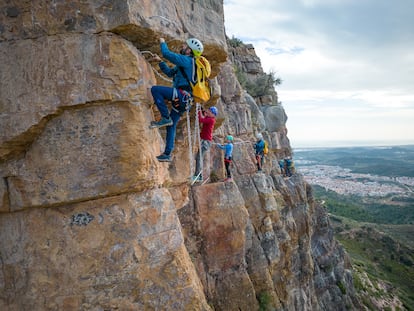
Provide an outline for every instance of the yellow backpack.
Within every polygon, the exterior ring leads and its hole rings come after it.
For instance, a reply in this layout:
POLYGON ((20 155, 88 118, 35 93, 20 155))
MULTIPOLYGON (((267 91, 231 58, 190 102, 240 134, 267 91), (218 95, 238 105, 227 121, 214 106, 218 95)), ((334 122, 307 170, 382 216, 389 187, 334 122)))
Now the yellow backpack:
POLYGON ((208 60, 203 56, 195 57, 196 71, 197 80, 195 84, 190 83, 192 88, 193 96, 198 100, 202 102, 207 102, 210 98, 212 94, 212 90, 209 79, 208 79, 211 73, 211 66, 208 60))
POLYGON ((268 148, 268 144, 266 140, 264 142, 264 147, 263 151, 264 155, 268 154, 269 150, 268 148))

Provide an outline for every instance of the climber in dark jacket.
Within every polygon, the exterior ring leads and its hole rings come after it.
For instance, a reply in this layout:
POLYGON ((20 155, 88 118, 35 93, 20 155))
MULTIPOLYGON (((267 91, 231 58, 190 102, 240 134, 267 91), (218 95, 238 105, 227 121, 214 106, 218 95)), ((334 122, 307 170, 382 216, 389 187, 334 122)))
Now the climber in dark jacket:
POLYGON ((192 96, 190 83, 196 83, 196 74, 194 56, 198 56, 202 54, 203 50, 203 45, 199 40, 194 38, 188 39, 182 48, 179 54, 170 51, 164 39, 160 37, 160 44, 162 56, 175 65, 172 69, 166 63, 162 61, 158 55, 155 55, 154 60, 160 61, 159 66, 162 71, 169 77, 173 77, 173 83, 172 87, 154 85, 151 89, 151 92, 155 103, 161 115, 161 120, 157 122, 152 121, 150 127, 153 128, 167 127, 166 132, 165 150, 161 155, 157 156, 158 161, 163 162, 171 162, 171 154, 174 148, 176 129, 177 124, 183 112, 183 111, 177 108, 181 105, 185 106, 192 96), (173 105, 170 112, 164 100, 171 101, 173 105))
POLYGON ((265 141, 264 143, 263 137, 261 133, 258 133, 256 136, 257 140, 255 144, 254 145, 256 162, 257 168, 259 172, 262 171, 263 161, 264 163, 264 155, 265 141))

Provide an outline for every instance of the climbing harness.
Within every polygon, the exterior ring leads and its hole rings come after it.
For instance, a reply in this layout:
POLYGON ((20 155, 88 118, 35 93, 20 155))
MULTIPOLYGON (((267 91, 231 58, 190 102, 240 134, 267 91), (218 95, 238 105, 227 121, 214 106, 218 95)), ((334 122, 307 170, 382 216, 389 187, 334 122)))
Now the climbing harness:
POLYGON ((192 106, 193 98, 190 93, 182 89, 173 88, 173 94, 171 102, 172 104, 172 109, 178 113, 182 113, 186 111, 190 111, 192 106), (182 96, 182 98, 180 101, 178 94, 179 92, 182 96))

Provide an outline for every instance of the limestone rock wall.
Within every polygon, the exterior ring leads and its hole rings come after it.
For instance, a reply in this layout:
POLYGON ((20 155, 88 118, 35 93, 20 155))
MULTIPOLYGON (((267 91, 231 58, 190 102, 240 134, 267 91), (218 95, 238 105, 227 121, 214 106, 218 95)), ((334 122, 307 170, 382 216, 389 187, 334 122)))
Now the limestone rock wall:
POLYGON ((0 306, 2 310, 145 310, 149 308, 163 310, 208 310, 201 285, 192 268, 188 263, 191 261, 184 246, 181 228, 171 196, 167 190, 160 189, 137 193, 125 194, 52 208, 34 208, 16 213, 3 214, 1 218, 1 243, 0 306))
MULTIPOLYGON (((281 177, 277 162, 279 158, 291 154, 286 125, 287 116, 275 93, 261 98, 253 98, 242 89, 234 74, 234 63, 240 64, 250 76, 262 73, 261 66, 252 46, 242 47, 236 51, 226 46, 222 1, 140 1, 130 0, 108 1, 39 1, 9 0, 0 3, 0 212, 0 310, 257 310, 264 307, 277 310, 331 310, 334 305, 339 311, 356 305, 352 292, 352 281, 346 255, 334 240, 325 211, 313 202, 311 189, 298 174, 288 179, 281 177), (165 37, 171 49, 175 49, 190 35, 203 40, 206 55, 213 65, 214 99, 207 104, 219 107, 214 140, 220 143, 228 133, 235 137, 233 172, 235 183, 219 182, 224 175, 222 151, 213 146, 206 160, 205 175, 211 177, 205 185, 190 186, 189 144, 185 117, 178 125, 173 163, 159 163, 155 157, 163 148, 164 130, 149 130, 148 125, 157 115, 148 89, 155 84, 168 84, 148 60, 148 55, 159 52, 159 37, 165 37), (254 136, 259 130, 270 143, 271 151, 265 163, 265 173, 256 174, 253 149, 254 136)), ((194 124, 194 112, 189 119, 194 124)))
POLYGON ((236 179, 236 183, 216 183, 198 187, 193 192, 193 203, 179 210, 179 215, 186 238, 186 246, 194 262, 207 296, 217 310, 258 310, 259 308, 281 310, 339 310, 358 309, 359 304, 355 297, 350 270, 351 266, 344 251, 333 239, 333 232, 324 209, 314 204, 311 189, 298 174, 289 179, 285 179, 278 174, 248 174, 236 179))

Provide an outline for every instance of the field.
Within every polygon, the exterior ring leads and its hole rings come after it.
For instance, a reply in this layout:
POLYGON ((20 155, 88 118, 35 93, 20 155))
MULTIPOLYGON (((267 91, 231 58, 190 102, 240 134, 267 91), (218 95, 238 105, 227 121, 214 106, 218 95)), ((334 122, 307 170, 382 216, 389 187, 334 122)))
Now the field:
POLYGON ((373 147, 322 148, 304 149, 294 150, 294 154, 296 159, 304 158, 315 163, 321 163, 334 166, 339 165, 344 168, 348 168, 357 173, 362 173, 387 176, 401 176, 414 177, 414 145, 409 145, 405 146, 373 147))

